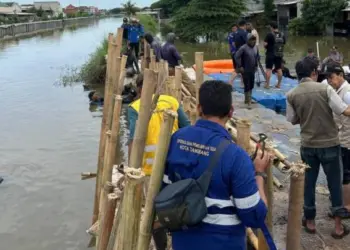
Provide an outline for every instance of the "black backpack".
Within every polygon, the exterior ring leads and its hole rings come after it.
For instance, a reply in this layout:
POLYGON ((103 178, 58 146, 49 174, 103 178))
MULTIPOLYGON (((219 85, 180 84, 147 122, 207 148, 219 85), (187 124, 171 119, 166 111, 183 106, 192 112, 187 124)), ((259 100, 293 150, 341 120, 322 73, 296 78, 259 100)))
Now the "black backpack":
POLYGON ((275 33, 274 34, 275 39, 274 50, 274 55, 277 57, 283 57, 284 53, 284 47, 285 43, 284 41, 284 37, 283 33, 277 32, 275 33))
POLYGON ((155 198, 155 209, 160 223, 166 228, 171 231, 179 231, 198 224, 207 216, 207 207, 205 201, 205 197, 207 193, 211 179, 213 169, 218 163, 223 153, 231 143, 229 140, 225 139, 221 141, 214 154, 209 161, 208 167, 202 175, 197 179, 186 179, 175 182, 165 187, 155 198))

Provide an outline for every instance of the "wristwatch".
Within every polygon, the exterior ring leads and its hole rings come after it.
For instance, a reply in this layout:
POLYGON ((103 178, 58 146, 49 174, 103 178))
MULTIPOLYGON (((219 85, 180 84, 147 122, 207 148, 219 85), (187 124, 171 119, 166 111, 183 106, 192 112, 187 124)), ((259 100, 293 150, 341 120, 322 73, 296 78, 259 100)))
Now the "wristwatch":
POLYGON ((255 172, 255 176, 261 176, 264 180, 265 182, 267 179, 267 174, 265 172, 261 172, 257 171, 255 172))

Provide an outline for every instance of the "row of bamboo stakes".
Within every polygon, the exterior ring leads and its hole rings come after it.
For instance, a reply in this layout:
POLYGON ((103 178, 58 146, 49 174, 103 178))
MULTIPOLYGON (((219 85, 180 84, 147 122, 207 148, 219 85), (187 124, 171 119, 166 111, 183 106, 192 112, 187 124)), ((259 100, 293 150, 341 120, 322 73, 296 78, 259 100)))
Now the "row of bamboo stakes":
MULTIPOLYGON (((119 186, 112 182, 113 167, 120 161, 117 157, 117 144, 120 126, 120 119, 122 103, 122 93, 125 74, 126 57, 121 55, 123 29, 119 28, 116 36, 109 34, 108 41, 107 67, 104 98, 105 99, 101 129, 97 173, 82 173, 82 179, 88 179, 96 177, 96 186, 92 227, 88 231, 93 235, 90 246, 95 246, 99 250, 149 250, 155 214, 153 201, 160 189, 164 171, 165 162, 170 140, 172 128, 177 114, 171 111, 165 111, 148 190, 144 202, 143 195, 144 180, 145 174, 140 170, 147 136, 148 124, 160 94, 172 95, 182 104, 193 125, 199 117, 195 109, 198 102, 198 91, 204 79, 203 70, 204 53, 200 52, 195 52, 196 71, 195 96, 182 81, 182 68, 176 67, 174 77, 169 76, 167 63, 163 61, 156 63, 153 51, 144 43, 144 55, 141 64, 144 75, 144 87, 141 96, 139 114, 129 160, 129 167, 124 167, 125 171, 124 180, 125 187, 121 191, 119 186), (141 213, 143 203, 145 203, 143 213, 141 213)), ((265 187, 268 203, 268 214, 266 221, 271 234, 273 230, 273 207, 274 177, 272 173, 272 165, 282 163, 286 169, 290 169, 290 189, 287 236, 287 250, 300 250, 300 227, 304 179, 304 165, 291 163, 277 150, 270 147, 266 149, 279 161, 272 163, 268 171, 268 180, 265 187)), ((251 123, 246 120, 234 118, 227 124, 227 128, 231 134, 234 141, 250 154, 255 149, 257 140, 251 133, 251 123)), ((251 228, 246 228, 247 236, 255 249, 262 250, 268 249, 263 234, 258 230, 257 237, 251 228)))

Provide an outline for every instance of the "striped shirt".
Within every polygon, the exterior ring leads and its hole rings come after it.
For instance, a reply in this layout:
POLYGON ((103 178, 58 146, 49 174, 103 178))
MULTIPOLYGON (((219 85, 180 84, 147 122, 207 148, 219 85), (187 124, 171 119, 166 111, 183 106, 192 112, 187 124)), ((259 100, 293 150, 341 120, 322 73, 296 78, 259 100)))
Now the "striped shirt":
MULTIPOLYGON (((208 214, 203 220, 201 224, 185 231, 173 233, 173 244, 174 250, 186 250, 198 248, 203 250, 238 249, 245 249, 245 226, 259 228, 263 225, 267 210, 263 201, 261 200, 255 179, 254 168, 252 161, 245 151, 236 145, 232 143, 225 151, 222 156, 213 172, 212 179, 205 199, 208 210, 208 214)), ((190 126, 179 130, 172 137, 170 144, 163 181, 165 185, 170 184, 180 179, 192 178, 197 179, 205 170, 208 166, 209 160, 213 155, 222 138, 232 139, 230 135, 225 128, 218 124, 207 120, 198 120, 195 126, 190 126)))

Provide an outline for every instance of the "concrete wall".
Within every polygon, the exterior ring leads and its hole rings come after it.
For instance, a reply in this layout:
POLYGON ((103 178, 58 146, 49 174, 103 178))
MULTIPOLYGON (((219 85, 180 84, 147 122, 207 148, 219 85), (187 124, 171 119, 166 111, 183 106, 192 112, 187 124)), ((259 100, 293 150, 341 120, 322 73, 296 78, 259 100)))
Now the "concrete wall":
POLYGON ((39 32, 43 32, 48 30, 52 30, 77 25, 82 25, 87 24, 92 22, 97 18, 89 17, 82 18, 73 18, 60 20, 56 20, 36 22, 26 23, 22 23, 7 25, 0 25, 0 40, 6 38, 17 37, 22 35, 26 35, 33 34, 39 32))

